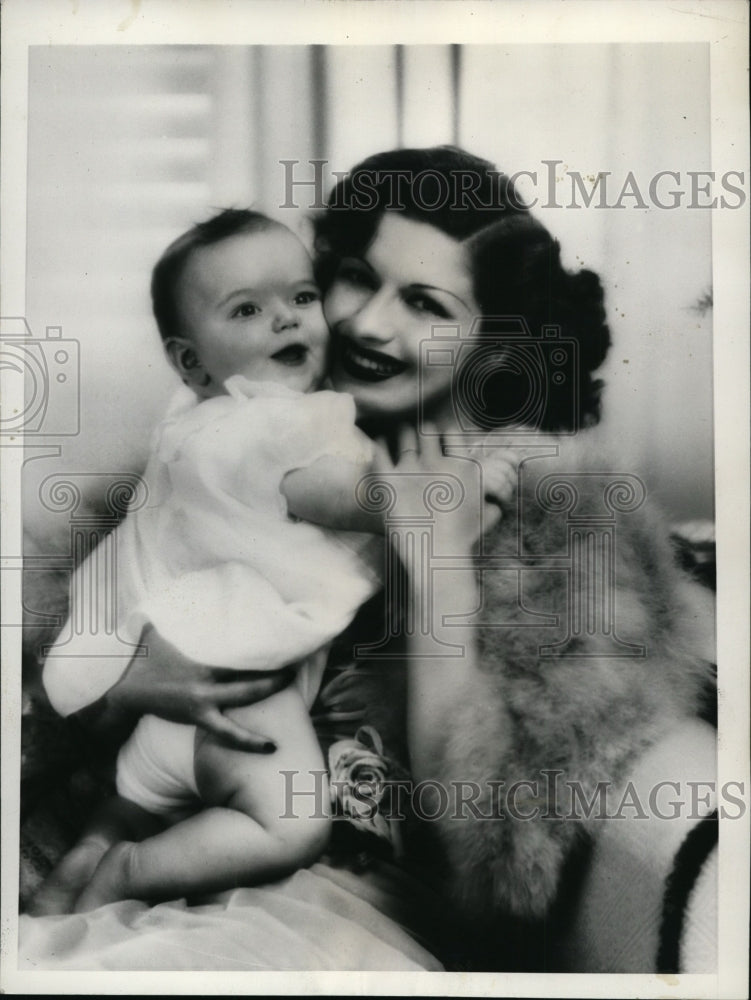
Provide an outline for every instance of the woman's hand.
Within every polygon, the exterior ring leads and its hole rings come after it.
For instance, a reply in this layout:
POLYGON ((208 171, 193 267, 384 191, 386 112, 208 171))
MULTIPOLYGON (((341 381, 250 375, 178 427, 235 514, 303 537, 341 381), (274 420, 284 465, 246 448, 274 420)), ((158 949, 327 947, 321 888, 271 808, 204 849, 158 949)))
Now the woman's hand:
POLYGON ((439 435, 427 427, 428 434, 419 437, 413 428, 403 428, 398 435, 396 460, 392 459, 385 445, 379 447, 374 471, 383 476, 385 491, 394 495, 387 522, 392 544, 407 573, 408 589, 395 594, 403 608, 402 633, 406 641, 407 685, 407 731, 411 770, 416 782, 442 780, 446 773, 443 763, 447 734, 454 732, 458 709, 489 703, 488 681, 479 668, 474 617, 482 605, 472 554, 473 545, 488 522, 488 506, 498 517, 499 507, 485 504, 483 475, 478 460, 443 456, 439 435), (430 524, 429 547, 417 539, 421 524, 430 524))
POLYGON ((109 707, 116 715, 125 713, 133 715, 153 714, 172 721, 200 726, 230 747, 251 752, 272 753, 276 745, 265 736, 250 732, 223 713, 223 709, 251 704, 263 700, 289 684, 295 673, 289 669, 271 671, 266 673, 237 671, 201 665, 189 659, 159 635, 153 627, 146 626, 140 641, 148 647, 148 656, 134 658, 126 672, 105 696, 109 707))
POLYGON ((384 481, 394 488, 397 498, 391 513, 390 528, 396 531, 413 529, 415 523, 409 519, 432 519, 443 544, 450 546, 450 551, 440 551, 440 555, 463 555, 469 552, 481 533, 499 518, 500 510, 496 504, 486 503, 483 494, 483 477, 480 463, 472 457, 460 458, 443 455, 439 433, 428 426, 422 436, 413 427, 404 425, 400 430, 396 441, 397 459, 393 460, 385 444, 378 442, 372 472, 383 475, 384 481), (446 494, 460 489, 463 494, 454 508, 442 511, 437 503, 435 518, 426 506, 426 491, 430 489, 431 475, 439 498, 442 481, 447 483, 446 494))

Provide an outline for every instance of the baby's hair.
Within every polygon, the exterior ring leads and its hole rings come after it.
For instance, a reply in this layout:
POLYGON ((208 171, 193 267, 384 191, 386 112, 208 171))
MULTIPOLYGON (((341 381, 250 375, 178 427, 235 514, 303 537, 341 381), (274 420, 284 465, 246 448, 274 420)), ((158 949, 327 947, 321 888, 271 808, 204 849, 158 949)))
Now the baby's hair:
POLYGON ((195 250, 216 244, 239 234, 264 232, 275 227, 284 228, 282 224, 255 210, 230 208, 222 210, 204 222, 196 224, 171 243, 162 254, 152 272, 151 287, 152 308, 161 337, 164 342, 182 335, 177 298, 177 287, 185 266, 195 250))

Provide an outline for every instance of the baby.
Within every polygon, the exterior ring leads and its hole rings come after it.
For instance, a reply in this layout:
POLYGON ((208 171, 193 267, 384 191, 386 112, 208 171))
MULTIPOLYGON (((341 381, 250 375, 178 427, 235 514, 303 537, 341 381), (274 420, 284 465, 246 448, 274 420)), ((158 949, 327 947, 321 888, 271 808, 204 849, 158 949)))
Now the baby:
MULTIPOLYGON (((179 390, 155 436, 145 476, 149 501, 129 514, 117 532, 117 641, 137 642, 146 623, 195 662, 238 670, 279 668, 296 662, 296 683, 242 712, 242 724, 268 736, 273 755, 253 754, 226 748, 198 728, 145 715, 119 753, 117 771, 119 806, 79 844, 76 866, 93 875, 77 897, 47 908, 85 910, 123 898, 169 898, 268 881, 311 863, 322 851, 330 831, 324 761, 308 713, 318 689, 329 642, 348 625, 360 605, 380 586, 376 565, 384 550, 382 541, 356 531, 375 527, 355 503, 355 484, 371 466, 374 445, 355 425, 353 397, 319 389, 326 369, 329 336, 309 254, 291 230, 251 210, 227 210, 194 227, 171 244, 153 270, 152 291, 154 311, 168 357, 187 387, 179 390), (294 774, 294 809, 285 796, 284 771, 294 774), (124 840, 121 818, 137 836, 124 840)), ((44 682, 54 708, 69 715, 105 692, 122 671, 123 660, 101 655, 101 637, 76 636, 69 626, 45 664, 44 682)))

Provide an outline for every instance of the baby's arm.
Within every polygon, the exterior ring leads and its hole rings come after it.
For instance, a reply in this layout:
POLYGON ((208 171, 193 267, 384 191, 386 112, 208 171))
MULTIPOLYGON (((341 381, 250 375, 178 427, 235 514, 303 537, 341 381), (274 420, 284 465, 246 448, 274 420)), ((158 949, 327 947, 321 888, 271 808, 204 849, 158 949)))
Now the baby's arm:
POLYGON ((308 466, 288 472, 282 481, 281 490, 286 499, 290 513, 307 521, 337 530, 377 533, 383 533, 383 516, 363 509, 357 500, 356 493, 357 484, 371 469, 370 463, 356 463, 337 455, 324 455, 308 466))
MULTIPOLYGON (((305 520, 337 530, 368 532, 378 534, 384 534, 383 514, 364 509, 357 499, 357 486, 364 476, 374 470, 375 465, 370 463, 357 464, 340 456, 325 455, 310 465, 285 474, 281 488, 291 513, 305 520)), ((471 457, 482 466, 484 490, 488 499, 503 503, 510 502, 516 490, 520 455, 517 450, 509 448, 494 448, 464 458, 471 457)), ((497 507, 491 515, 486 512, 486 528, 499 514, 497 507)), ((376 446, 377 466, 382 466, 383 448, 376 446)), ((440 463, 435 471, 440 472, 440 463)))

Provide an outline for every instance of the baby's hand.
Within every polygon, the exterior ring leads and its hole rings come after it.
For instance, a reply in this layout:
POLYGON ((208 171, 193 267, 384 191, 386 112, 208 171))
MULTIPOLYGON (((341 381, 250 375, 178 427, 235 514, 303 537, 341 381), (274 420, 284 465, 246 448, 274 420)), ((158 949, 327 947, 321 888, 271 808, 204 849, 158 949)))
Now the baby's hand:
POLYGON ((516 450, 507 448, 494 448, 477 456, 483 471, 483 486, 486 497, 490 497, 502 503, 509 503, 513 498, 516 492, 518 483, 518 468, 521 456, 516 450))

